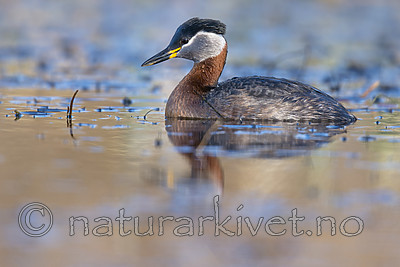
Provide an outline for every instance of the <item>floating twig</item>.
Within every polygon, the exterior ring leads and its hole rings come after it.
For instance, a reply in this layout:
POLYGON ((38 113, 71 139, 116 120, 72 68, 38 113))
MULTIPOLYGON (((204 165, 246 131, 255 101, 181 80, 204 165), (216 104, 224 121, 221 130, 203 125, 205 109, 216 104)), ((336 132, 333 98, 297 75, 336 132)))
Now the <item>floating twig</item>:
POLYGON ((151 111, 153 111, 151 108, 150 110, 146 112, 144 116, 143 117, 145 121, 147 116, 151 111))
POLYGON ((70 104, 67 108, 67 127, 72 127, 72 117, 73 103, 77 94, 79 91, 80 90, 76 90, 73 95, 71 99, 70 104))
POLYGON ((80 90, 76 90, 73 95, 71 99, 70 104, 67 108, 67 127, 71 128, 70 129, 70 133, 71 137, 75 140, 75 138, 73 134, 72 123, 72 119, 73 103, 77 94, 79 91, 80 90))
POLYGON ((76 90, 74 93, 70 102, 69 111, 68 118, 71 119, 72 117, 72 115, 73 103, 76 96, 79 91, 80 90, 76 90))

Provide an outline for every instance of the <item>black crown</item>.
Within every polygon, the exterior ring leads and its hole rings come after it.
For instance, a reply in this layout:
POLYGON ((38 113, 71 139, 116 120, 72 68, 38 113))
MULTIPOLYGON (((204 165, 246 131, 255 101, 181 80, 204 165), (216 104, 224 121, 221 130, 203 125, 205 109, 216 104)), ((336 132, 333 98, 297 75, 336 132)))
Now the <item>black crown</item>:
POLYGON ((217 20, 209 19, 201 19, 197 17, 193 18, 192 18, 185 22, 178 28, 177 32, 181 32, 184 36, 185 35, 193 36, 200 31, 210 32, 222 35, 224 35, 226 31, 226 25, 223 23, 217 20))

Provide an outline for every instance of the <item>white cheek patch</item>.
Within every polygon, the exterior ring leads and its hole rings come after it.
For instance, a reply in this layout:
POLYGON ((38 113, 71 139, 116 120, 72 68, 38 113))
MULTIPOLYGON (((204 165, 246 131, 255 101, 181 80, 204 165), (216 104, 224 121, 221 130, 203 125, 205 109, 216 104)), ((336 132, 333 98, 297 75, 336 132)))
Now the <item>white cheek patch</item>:
POLYGON ((190 59, 196 62, 200 62, 206 59, 214 57, 220 54, 225 46, 226 42, 223 36, 218 34, 207 32, 201 31, 191 38, 187 44, 183 45, 181 50, 179 51, 178 56, 185 58, 190 59))

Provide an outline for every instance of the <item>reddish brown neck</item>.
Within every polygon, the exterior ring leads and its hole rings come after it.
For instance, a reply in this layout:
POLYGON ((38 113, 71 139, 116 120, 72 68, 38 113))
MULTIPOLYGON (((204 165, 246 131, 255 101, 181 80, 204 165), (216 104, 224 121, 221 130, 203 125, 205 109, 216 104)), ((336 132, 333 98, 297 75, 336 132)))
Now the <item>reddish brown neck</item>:
POLYGON ((172 92, 168 100, 166 107, 166 117, 197 118, 211 118, 218 117, 217 113, 204 100, 204 98, 211 89, 216 86, 225 64, 227 53, 227 46, 226 44, 222 51, 218 56, 210 58, 198 63, 195 63, 192 69, 182 80, 172 92))
POLYGON ((226 61, 227 53, 227 44, 225 46, 219 55, 215 57, 207 59, 199 63, 195 63, 192 69, 184 78, 177 87, 178 90, 182 88, 186 89, 191 88, 198 90, 198 93, 204 93, 208 92, 211 88, 216 86, 219 78, 223 70, 226 61))

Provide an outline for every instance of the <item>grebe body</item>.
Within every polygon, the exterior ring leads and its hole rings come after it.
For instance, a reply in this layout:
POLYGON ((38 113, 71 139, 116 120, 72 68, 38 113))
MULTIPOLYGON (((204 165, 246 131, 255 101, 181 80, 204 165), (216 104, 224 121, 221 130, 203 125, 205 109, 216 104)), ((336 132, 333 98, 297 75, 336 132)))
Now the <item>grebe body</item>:
POLYGON ((280 78, 256 76, 248 77, 236 77, 220 83, 217 83, 225 65, 227 54, 227 44, 224 37, 226 25, 217 20, 193 18, 180 25, 167 48, 144 62, 142 66, 153 65, 175 57, 185 58, 193 61, 194 65, 191 71, 184 77, 171 94, 167 102, 165 114, 167 118, 202 119, 249 120, 278 121, 295 121, 328 122, 339 124, 349 124, 355 122, 356 118, 338 102, 327 94, 311 86, 295 81, 280 78))

